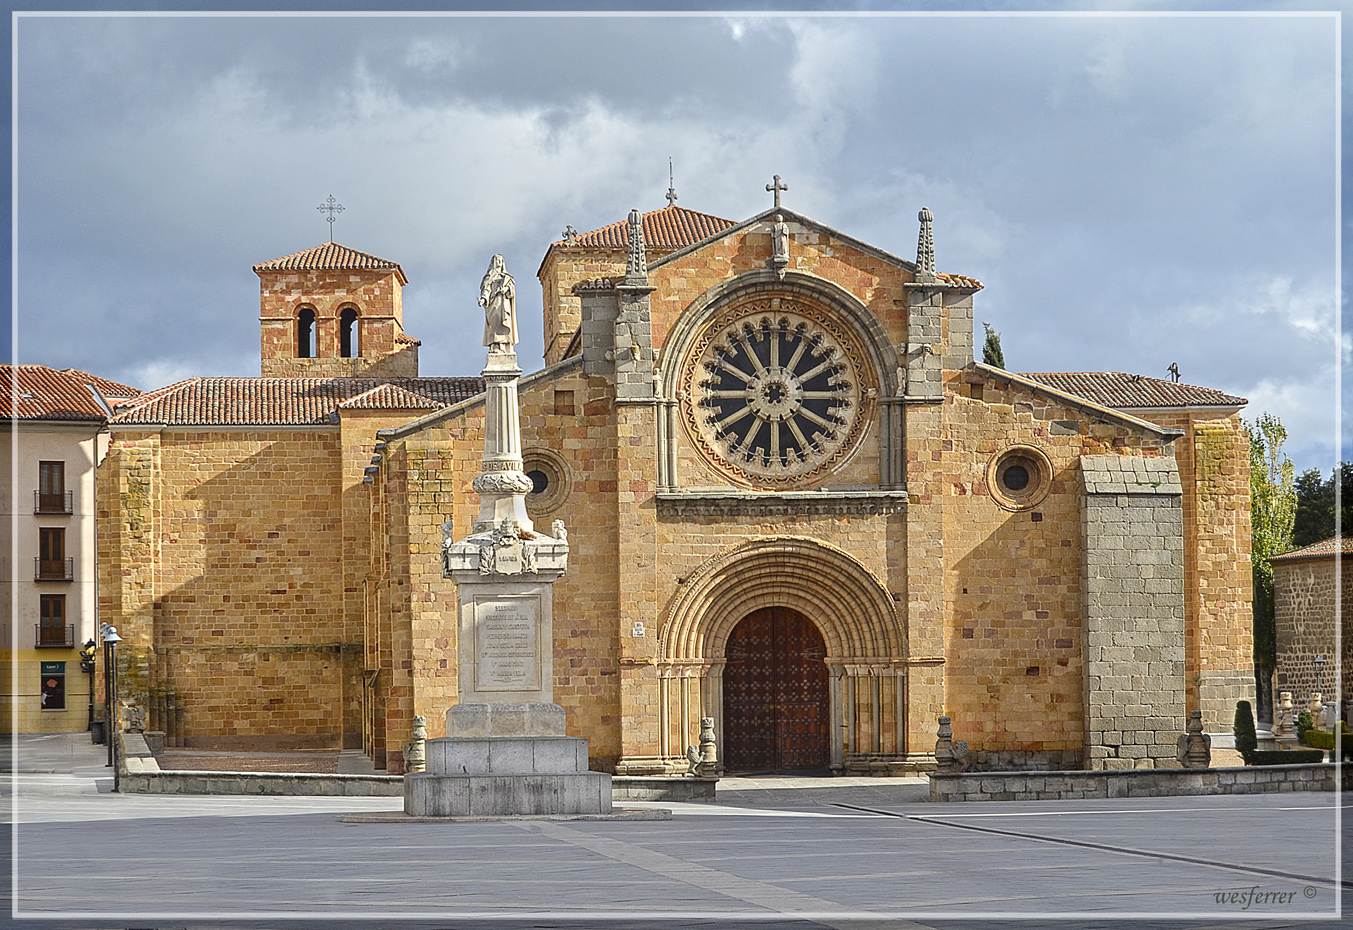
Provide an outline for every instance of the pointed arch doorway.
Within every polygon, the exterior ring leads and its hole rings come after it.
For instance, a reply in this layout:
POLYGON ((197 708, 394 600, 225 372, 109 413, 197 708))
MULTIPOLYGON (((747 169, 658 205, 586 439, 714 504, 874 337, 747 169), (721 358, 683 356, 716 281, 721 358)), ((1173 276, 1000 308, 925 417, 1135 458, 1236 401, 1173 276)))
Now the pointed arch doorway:
POLYGON ((825 769, 831 765, 829 673, 825 662, 826 648, 823 636, 808 618, 790 607, 762 607, 746 616, 734 628, 727 641, 723 683, 724 757, 728 772, 762 772, 825 769))

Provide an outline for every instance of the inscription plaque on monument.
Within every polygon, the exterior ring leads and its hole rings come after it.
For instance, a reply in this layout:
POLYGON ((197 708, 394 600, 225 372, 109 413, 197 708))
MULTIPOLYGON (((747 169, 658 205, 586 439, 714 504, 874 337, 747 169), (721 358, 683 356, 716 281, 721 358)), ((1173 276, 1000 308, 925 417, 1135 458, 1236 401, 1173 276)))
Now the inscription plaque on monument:
POLYGON ((475 597, 475 631, 476 641, 475 688, 479 691, 528 691, 541 689, 539 653, 539 602, 536 596, 500 596, 475 597))

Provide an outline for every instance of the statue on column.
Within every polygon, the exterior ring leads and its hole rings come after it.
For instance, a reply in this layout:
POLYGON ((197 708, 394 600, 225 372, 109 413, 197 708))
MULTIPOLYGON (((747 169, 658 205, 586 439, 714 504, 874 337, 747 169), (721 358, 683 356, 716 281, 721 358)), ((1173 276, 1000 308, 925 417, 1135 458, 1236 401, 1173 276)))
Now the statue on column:
POLYGON ((506 272, 503 257, 495 253, 490 262, 489 267, 481 282, 479 305, 485 308, 485 325, 483 343, 492 354, 512 353, 519 340, 515 308, 515 284, 511 275, 506 272))

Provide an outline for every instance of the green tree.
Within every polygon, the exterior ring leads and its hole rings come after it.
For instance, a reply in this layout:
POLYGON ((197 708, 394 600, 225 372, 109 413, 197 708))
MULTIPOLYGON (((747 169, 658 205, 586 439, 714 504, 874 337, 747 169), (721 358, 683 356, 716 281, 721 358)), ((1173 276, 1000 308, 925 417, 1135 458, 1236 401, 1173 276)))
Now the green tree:
POLYGON ((999 333, 992 329, 989 323, 983 323, 986 334, 983 350, 983 363, 1003 370, 1006 368, 999 333))
POLYGON ((1340 485, 1341 498, 1342 528, 1345 533, 1353 531, 1353 472, 1353 463, 1341 462, 1328 479, 1323 478, 1319 469, 1309 469, 1297 477, 1294 488, 1297 498, 1292 543, 1294 547, 1303 547, 1328 538, 1335 534, 1335 480, 1337 475, 1340 485))
POLYGON ((1270 680, 1276 663, 1276 640, 1274 622, 1273 570, 1268 557, 1290 550, 1296 507, 1294 466, 1282 449, 1287 433, 1279 418, 1266 413, 1260 415, 1254 423, 1244 423, 1250 442, 1249 460, 1250 464, 1254 653, 1260 720, 1272 720, 1270 680))

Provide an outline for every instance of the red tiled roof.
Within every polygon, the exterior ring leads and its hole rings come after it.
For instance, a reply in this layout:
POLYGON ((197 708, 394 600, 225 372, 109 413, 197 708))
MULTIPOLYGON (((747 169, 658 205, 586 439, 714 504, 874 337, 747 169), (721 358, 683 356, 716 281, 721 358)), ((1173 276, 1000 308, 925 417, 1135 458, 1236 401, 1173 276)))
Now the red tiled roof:
POLYGON ((57 370, 43 365, 2 365, 0 369, 0 391, 4 392, 0 404, 0 416, 30 420, 101 421, 105 419, 104 409, 91 393, 90 386, 106 397, 133 397, 141 393, 138 389, 74 369, 57 370))
MULTIPOLYGON (((642 214, 642 226, 646 249, 669 250, 680 249, 720 233, 736 224, 732 221, 670 205, 663 209, 642 214)), ((558 239, 552 246, 568 248, 604 248, 625 249, 628 244, 628 219, 576 236, 570 244, 558 239)))
POLYGON ((401 283, 407 285, 408 281, 399 264, 332 242, 255 265, 253 269, 255 273, 306 270, 390 270, 396 273, 401 283))
POLYGON ((1199 407, 1241 407, 1249 402, 1244 398, 1230 395, 1214 389, 1121 372, 1045 372, 1041 373, 1023 373, 1024 377, 1064 392, 1084 398, 1105 407, 1125 409, 1199 407))
POLYGON ((395 335, 394 340, 397 343, 416 345, 421 346, 421 341, 402 332, 395 335))
POLYGON ((409 395, 419 398, 416 409, 454 404, 483 392, 479 377, 381 379, 359 378, 194 378, 160 389, 121 409, 109 421, 111 425, 232 426, 269 425, 293 426, 324 425, 334 422, 329 415, 346 401, 370 394, 365 401, 352 405, 363 409, 385 409, 382 398, 394 402, 389 409, 409 409, 409 395), (394 385, 399 391, 385 394, 373 390, 394 385))
POLYGON ((937 273, 936 276, 946 283, 963 287, 982 288, 982 283, 976 279, 963 275, 944 273, 937 273))
POLYGON ((1293 551, 1270 557, 1268 561, 1273 562, 1314 558, 1325 558, 1334 556, 1336 553, 1353 554, 1353 535, 1347 535, 1340 537, 1332 537, 1293 551))
POLYGON ((382 384, 342 402, 339 407, 345 409, 438 409, 445 405, 422 395, 393 384, 382 384))

